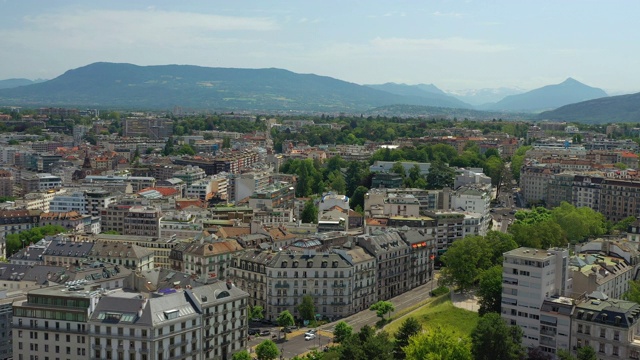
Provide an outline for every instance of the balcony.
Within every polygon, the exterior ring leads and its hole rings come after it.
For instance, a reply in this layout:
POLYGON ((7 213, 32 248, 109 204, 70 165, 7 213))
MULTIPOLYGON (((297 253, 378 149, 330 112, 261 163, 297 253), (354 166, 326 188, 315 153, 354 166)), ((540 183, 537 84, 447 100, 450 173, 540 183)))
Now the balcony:
POLYGON ((275 288, 290 288, 290 285, 287 283, 276 283, 275 286, 275 288))
POLYGON ((332 286, 335 287, 344 288, 342 287, 347 287, 347 284, 343 283, 333 283, 332 286))

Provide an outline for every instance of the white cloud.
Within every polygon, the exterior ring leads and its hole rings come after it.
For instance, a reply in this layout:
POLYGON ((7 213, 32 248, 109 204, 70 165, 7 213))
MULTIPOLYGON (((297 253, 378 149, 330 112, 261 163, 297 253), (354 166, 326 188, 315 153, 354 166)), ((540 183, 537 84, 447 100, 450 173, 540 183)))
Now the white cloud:
POLYGON ((243 32, 264 32, 278 29, 277 23, 269 18, 237 17, 181 12, 173 12, 153 10, 147 11, 88 10, 72 12, 45 14, 25 17, 21 28, 0 30, 0 37, 3 43, 10 42, 23 47, 61 49, 92 50, 103 48, 159 46, 173 47, 182 47, 188 44, 195 45, 209 45, 234 39, 219 39, 232 32, 236 37, 243 32))
POLYGON ((453 12, 446 12, 436 11, 432 13, 433 16, 440 17, 461 17, 465 14, 453 12))

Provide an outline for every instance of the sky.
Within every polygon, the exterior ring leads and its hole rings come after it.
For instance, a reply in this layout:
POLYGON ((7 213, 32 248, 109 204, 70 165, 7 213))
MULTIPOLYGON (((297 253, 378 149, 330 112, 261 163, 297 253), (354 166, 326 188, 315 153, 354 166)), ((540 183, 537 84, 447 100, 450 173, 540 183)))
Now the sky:
POLYGON ((375 84, 389 82, 413 84, 432 83, 444 90, 474 89, 506 87, 526 90, 561 82, 570 77, 613 94, 640 91, 640 44, 637 35, 640 0, 582 0, 426 1, 330 0, 180 1, 170 0, 146 1, 0 0, 0 78, 52 79, 71 69, 101 61, 131 63, 139 65, 185 64, 215 67, 280 68, 300 73, 314 73, 360 84, 375 84))

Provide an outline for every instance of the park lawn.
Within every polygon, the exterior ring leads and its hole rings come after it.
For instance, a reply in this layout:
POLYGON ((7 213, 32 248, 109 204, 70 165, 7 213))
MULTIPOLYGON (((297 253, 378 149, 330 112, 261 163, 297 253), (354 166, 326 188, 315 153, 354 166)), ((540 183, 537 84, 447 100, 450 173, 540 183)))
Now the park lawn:
POLYGON ((421 307, 412 312, 401 317, 393 321, 384 327, 384 330, 393 336, 407 317, 412 316, 418 320, 424 329, 431 329, 439 326, 451 328, 461 335, 469 336, 478 323, 479 317, 477 312, 467 310, 455 307, 447 294, 441 298, 436 300, 421 307))

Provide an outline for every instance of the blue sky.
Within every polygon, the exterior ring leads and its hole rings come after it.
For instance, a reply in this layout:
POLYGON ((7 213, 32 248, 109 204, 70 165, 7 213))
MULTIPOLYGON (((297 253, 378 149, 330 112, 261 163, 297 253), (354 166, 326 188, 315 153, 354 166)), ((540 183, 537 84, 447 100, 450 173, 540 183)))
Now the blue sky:
POLYGON ((637 37, 640 1, 544 1, 507 0, 503 1, 331 1, 63 1, 0 0, 0 78, 53 78, 67 70, 99 61, 124 62, 142 65, 163 64, 188 64, 218 67, 264 68, 275 67, 302 73, 315 73, 361 84, 392 82, 434 84, 442 89, 459 89, 509 87, 529 89, 560 82, 570 77, 613 93, 640 91, 640 42, 637 37))

